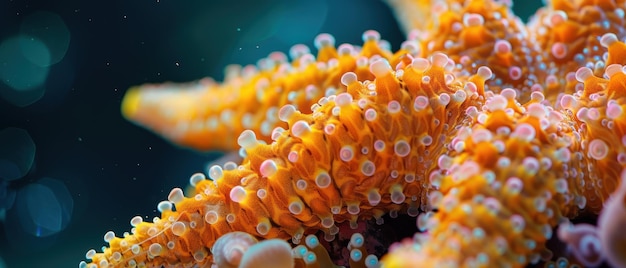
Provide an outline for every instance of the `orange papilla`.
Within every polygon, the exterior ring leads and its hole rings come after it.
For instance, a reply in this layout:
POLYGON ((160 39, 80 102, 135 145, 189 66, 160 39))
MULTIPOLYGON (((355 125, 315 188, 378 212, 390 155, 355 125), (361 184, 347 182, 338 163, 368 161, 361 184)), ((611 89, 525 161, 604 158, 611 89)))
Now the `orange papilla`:
POLYGON ((422 86, 419 87, 421 91, 423 91, 428 96, 438 96, 442 93, 446 93, 450 94, 454 93, 457 89, 452 89, 446 84, 445 77, 446 72, 442 66, 432 66, 424 72, 424 75, 430 77, 430 83, 422 83, 422 86))
POLYGON ((462 42, 464 48, 467 49, 481 46, 481 45, 494 42, 495 38, 490 30, 482 25, 477 26, 473 26, 467 27, 462 30, 460 34, 460 39, 462 42))
POLYGON ((382 77, 378 77, 375 81, 376 89, 377 93, 377 101, 381 103, 387 103, 392 100, 396 100, 400 98, 401 94, 398 82, 392 72, 388 72, 387 74, 382 77))
POLYGON ((589 76, 584 82, 583 97, 587 98, 592 94, 600 92, 604 90, 606 86, 606 80, 602 78, 597 77, 593 75, 589 76))
MULTIPOLYGON (((320 168, 318 169, 318 173, 313 174, 313 176, 307 178, 308 182, 311 187, 317 187, 315 179, 319 173, 323 172, 327 172, 331 177, 331 182, 329 186, 324 188, 317 188, 316 192, 317 191, 320 195, 326 202, 327 206, 334 207, 332 206, 342 207, 342 199, 343 197, 338 189, 338 185, 340 184, 341 180, 348 179, 337 171, 338 162, 334 161, 329 164, 328 169, 320 168)), ((328 215, 328 210, 327 212, 320 215, 328 215)))
POLYGON ((513 156, 517 158, 520 158, 529 155, 533 155, 535 154, 530 147, 526 145, 529 143, 518 138, 512 138, 504 141, 505 143, 505 153, 513 156))
POLYGON ((543 143, 549 143, 549 141, 545 131, 541 131, 541 125, 540 121, 541 120, 536 117, 527 115, 519 119, 516 125, 518 125, 524 123, 531 125, 535 130, 535 137, 533 140, 543 143))
MULTIPOLYGON (((605 33, 611 30, 610 28, 606 29, 597 29, 600 28, 594 25, 601 25, 603 20, 611 20, 611 15, 608 14, 614 13, 614 9, 603 9, 595 5, 581 5, 578 12, 573 14, 569 14, 581 25, 583 25, 594 35, 601 36, 602 33, 605 33)), ((587 34, 587 39, 595 41, 591 34, 587 34)))
MULTIPOLYGON (((505 73, 508 71, 508 67, 512 66, 516 64, 515 57, 516 54, 514 50, 506 53, 495 53, 490 61, 492 61, 500 63, 501 68, 497 68, 493 71, 497 71, 504 74, 505 75, 499 75, 499 77, 506 78, 508 78, 508 73, 505 73), (503 70, 498 70, 498 69, 502 69, 503 70)), ((491 66, 499 66, 497 65, 488 65, 491 66)), ((512 48, 517 47, 512 45, 512 48)))
POLYGON ((581 39, 579 38, 584 32, 585 27, 581 27, 580 23, 570 20, 561 22, 559 25, 554 26, 551 32, 552 38, 552 42, 561 42, 569 46, 572 43, 581 39))
POLYGON ((485 92, 485 81, 488 80, 476 74, 473 74, 469 79, 469 81, 475 84, 477 93, 480 96, 484 96, 485 92))
POLYGON ((495 132, 498 128, 503 127, 507 127, 510 129, 512 129, 514 125, 512 121, 508 118, 508 116, 504 110, 499 110, 492 112, 487 118, 487 119, 484 124, 485 128, 489 129, 490 131, 495 132))
POLYGON ((355 142, 356 148, 358 148, 360 143, 365 135, 371 135, 371 133, 363 132, 363 129, 367 126, 365 121, 360 110, 355 104, 352 104, 348 106, 341 107, 340 114, 337 118, 336 131, 341 138, 341 141, 355 142))
POLYGON ((320 48, 317 54, 317 61, 322 62, 327 62, 331 59, 333 59, 338 58, 338 54, 336 48, 333 46, 325 45, 320 48))
POLYGON ((354 72, 357 76, 359 81, 367 81, 365 80, 373 81, 375 78, 375 76, 371 73, 369 69, 369 65, 365 64, 367 65, 361 66, 357 66, 354 71, 354 72))
POLYGON ((617 72, 611 76, 606 86, 606 92, 609 98, 613 99, 617 99, 626 97, 626 74, 622 72, 617 72))
MULTIPOLYGON (((442 36, 449 36, 456 35, 453 33, 452 26, 456 23, 462 23, 462 18, 457 14, 453 11, 448 10, 439 15, 435 18, 438 22, 438 28, 432 27, 427 29, 427 31, 433 33, 437 33, 442 36)), ((423 51, 428 51, 427 47, 423 47, 423 51)), ((427 45, 425 41, 424 46, 427 45)))
POLYGON ((386 59, 391 59, 391 58, 393 54, 392 53, 381 48, 378 44, 378 40, 367 40, 363 45, 361 52, 361 56, 370 57, 375 56, 373 55, 378 55, 386 59))
MULTIPOLYGON (((319 187, 316 186, 314 180, 302 178, 303 180, 307 181, 307 185, 305 189, 301 189, 294 187, 295 192, 302 200, 310 208, 314 215, 317 215, 320 219, 323 217, 328 217, 332 215, 330 212, 330 207, 328 200, 333 200, 328 197, 336 196, 335 200, 337 200, 339 196, 336 191, 328 191, 319 190, 319 187)), ((298 181, 297 177, 294 181, 298 181)), ((334 187, 327 187, 334 189, 334 187)))
MULTIPOLYGON (((291 151, 297 153, 298 156, 297 165, 292 165, 292 168, 300 174, 314 174, 319 164, 316 163, 316 161, 309 150, 302 143, 296 142, 291 146, 291 151)), ((326 163, 321 163, 324 164, 326 163)))
POLYGON ((606 66, 608 66, 612 64, 618 64, 625 65, 626 63, 626 44, 622 42, 613 42, 608 48, 609 53, 608 58, 606 61, 606 66))
POLYGON ((423 53, 420 49, 420 51, 418 51, 417 55, 412 55, 407 52, 408 53, 396 53, 398 62, 395 64, 402 66, 405 72, 413 68, 407 68, 405 67, 411 65, 414 59, 414 57, 420 57, 424 58, 423 53))
MULTIPOLYGON (((263 93, 262 98, 259 104, 263 106, 264 102, 266 106, 271 103, 279 107, 285 104, 290 103, 300 108, 302 112, 306 113, 310 112, 310 105, 312 104, 312 100, 308 100, 304 98, 304 94, 299 98, 294 101, 289 101, 287 92, 301 92, 309 85, 319 85, 325 82, 328 78, 328 71, 323 73, 313 64, 305 67, 304 70, 297 75, 293 76, 285 76, 277 79, 273 82, 274 84, 263 93)), ((316 95, 322 96, 323 94, 320 89, 316 95)), ((284 124, 278 124, 282 126, 284 124)))
POLYGON ((326 80, 321 86, 320 90, 322 90, 331 87, 337 87, 342 83, 340 83, 342 75, 348 72, 357 70, 356 62, 356 58, 351 55, 339 55, 337 59, 339 63, 337 70, 330 74, 326 80))
POLYGON ((497 159, 499 155, 498 151, 494 144, 489 142, 481 142, 473 144, 465 144, 475 150, 476 150, 473 160, 480 164, 486 168, 491 168, 497 163, 497 159))
POLYGON ((419 94, 423 94, 422 81, 423 76, 425 75, 424 72, 416 70, 417 69, 411 68, 405 68, 404 70, 404 74, 402 79, 406 86, 406 89, 411 96, 418 96, 419 94))
POLYGON ((395 70, 398 65, 398 64, 402 64, 402 67, 410 65, 413 58, 412 54, 411 56, 408 50, 404 49, 401 48, 393 54, 389 60, 391 67, 395 70))

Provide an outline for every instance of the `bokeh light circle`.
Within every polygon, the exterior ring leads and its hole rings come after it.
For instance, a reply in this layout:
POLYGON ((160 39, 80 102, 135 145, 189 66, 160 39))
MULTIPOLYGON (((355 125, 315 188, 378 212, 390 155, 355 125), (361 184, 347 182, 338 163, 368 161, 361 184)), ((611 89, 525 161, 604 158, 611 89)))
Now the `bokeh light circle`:
POLYGON ((67 27, 67 26, 60 16, 54 13, 46 11, 37 11, 27 16, 22 22, 20 31, 22 35, 28 36, 32 36, 40 40, 45 44, 49 51, 49 55, 50 59, 46 66, 58 63, 63 59, 68 49, 70 41, 70 32, 67 27))
POLYGON ((20 35, 3 41, 0 45, 0 77, 3 83, 15 90, 20 91, 25 91, 35 89, 43 85, 47 77, 49 70, 48 66, 50 62, 50 53, 46 45, 40 40, 34 37, 25 35, 20 35))
POLYGON ((8 181, 0 180, 0 221, 4 221, 6 216, 6 210, 11 208, 13 206, 15 199, 16 195, 16 191, 13 189, 9 188, 9 184, 8 181))
POLYGON ((48 178, 44 178, 35 183, 28 184, 23 188, 18 191, 17 196, 13 210, 18 216, 19 223, 24 232, 35 237, 45 237, 53 235, 65 229, 69 223, 71 219, 74 204, 71 195, 63 183, 57 180, 48 178))
POLYGON ((33 164, 36 148, 35 144, 27 131, 19 128, 10 127, 0 130, 0 180, 10 181, 18 179, 26 175, 30 170, 33 164))
POLYGON ((24 18, 21 25, 19 34, 4 40, 0 43, 0 81, 6 86, 0 85, 0 96, 9 102, 20 107, 25 107, 41 99, 44 95, 51 66, 62 61, 65 57, 69 47, 71 34, 67 26, 61 17, 55 13, 44 11, 37 11, 24 18))

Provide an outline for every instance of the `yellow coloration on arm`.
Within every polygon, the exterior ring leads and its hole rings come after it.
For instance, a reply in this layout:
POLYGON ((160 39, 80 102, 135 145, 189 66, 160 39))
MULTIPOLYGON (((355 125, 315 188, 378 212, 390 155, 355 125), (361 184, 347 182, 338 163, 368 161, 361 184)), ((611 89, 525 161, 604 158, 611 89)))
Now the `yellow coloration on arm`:
POLYGON ((131 88, 126 91, 124 98, 122 102, 122 108, 121 106, 122 113, 125 117, 130 118, 135 117, 135 116, 139 109, 140 100, 140 96, 139 91, 137 88, 131 88))

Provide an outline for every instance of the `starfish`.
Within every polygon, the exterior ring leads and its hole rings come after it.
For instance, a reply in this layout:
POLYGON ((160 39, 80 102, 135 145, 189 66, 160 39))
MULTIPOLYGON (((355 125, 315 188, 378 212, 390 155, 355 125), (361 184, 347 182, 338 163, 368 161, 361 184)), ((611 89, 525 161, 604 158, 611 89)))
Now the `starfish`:
MULTIPOLYGON (((341 45, 336 48, 332 36, 324 33, 316 38, 317 57, 301 45, 291 49, 291 63, 283 53, 274 53, 254 67, 230 70, 222 84, 206 80, 190 84, 145 85, 128 90, 121 107, 125 116, 182 145, 202 149, 239 150, 243 163, 211 166, 207 176, 199 173, 190 177, 193 193, 186 195, 177 187, 157 206, 162 216, 145 223, 140 216, 131 219, 132 231, 120 237, 108 231, 103 238, 109 245, 101 254, 92 249, 86 254, 91 263, 81 262, 80 267, 207 267, 214 264, 219 267, 327 267, 333 264, 314 234, 320 230, 328 241, 334 239, 344 221, 356 228, 361 221, 373 219, 382 224, 382 215, 402 213, 417 217, 418 234, 393 246, 378 262, 378 256, 367 255, 362 236, 354 235, 350 243, 350 267, 524 266, 553 258, 546 244, 559 224, 584 214, 598 215, 610 199, 610 212, 625 207, 623 190, 610 197, 620 187, 626 162, 626 68, 624 1, 552 1, 524 25, 504 1, 460 1, 387 0, 408 31, 408 39, 397 52, 387 50, 374 30, 363 34, 363 46, 341 45), (281 261, 272 265, 268 255, 281 261)), ((626 239, 612 238, 619 226, 603 212, 597 243, 607 247, 604 258, 614 266, 626 266, 618 257, 626 239)), ((568 230, 564 226, 559 237, 568 240, 568 230)), ((584 263, 584 256, 576 256, 571 263, 584 263)))

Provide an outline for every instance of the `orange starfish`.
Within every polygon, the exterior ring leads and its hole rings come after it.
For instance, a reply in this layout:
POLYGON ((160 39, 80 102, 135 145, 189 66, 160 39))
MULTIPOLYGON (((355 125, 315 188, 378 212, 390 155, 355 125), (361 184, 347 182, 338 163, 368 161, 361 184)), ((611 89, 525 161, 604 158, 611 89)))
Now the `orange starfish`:
POLYGON ((201 149, 241 149, 243 164, 211 167, 208 180, 201 174, 195 174, 189 179, 196 192, 187 197, 177 187, 159 206, 162 216, 149 223, 138 217, 131 219, 132 233, 117 238, 111 231, 104 235, 109 245, 103 253, 87 252, 90 263, 82 262, 80 267, 149 266, 205 267, 215 262, 221 267, 268 264, 267 260, 255 259, 259 251, 278 249, 286 266, 315 267, 329 264, 315 236, 306 236, 322 229, 330 240, 338 231, 337 223, 380 218, 383 214, 401 212, 418 217, 418 227, 428 232, 417 234, 412 240, 395 246, 378 264, 376 256, 366 256, 358 235, 351 244, 351 267, 511 266, 516 267, 552 258, 545 243, 552 235, 554 227, 563 219, 586 213, 599 213, 608 197, 617 189, 626 160, 625 70, 626 45, 618 40, 624 37, 624 1, 553 1, 524 26, 503 1, 451 1, 389 0, 408 29, 415 29, 401 49, 394 53, 381 48, 377 32, 365 32, 363 48, 346 45, 335 48, 332 36, 323 34, 316 39, 317 59, 303 49, 295 47, 290 64, 282 54, 272 54, 259 67, 233 71, 222 85, 206 82, 189 85, 144 86, 128 90, 122 109, 125 115, 179 143, 201 149), (291 239, 298 246, 290 256, 284 244, 255 244, 257 238, 291 239), (236 142, 227 138, 241 132, 236 142), (247 238, 236 231, 255 236, 247 238))

